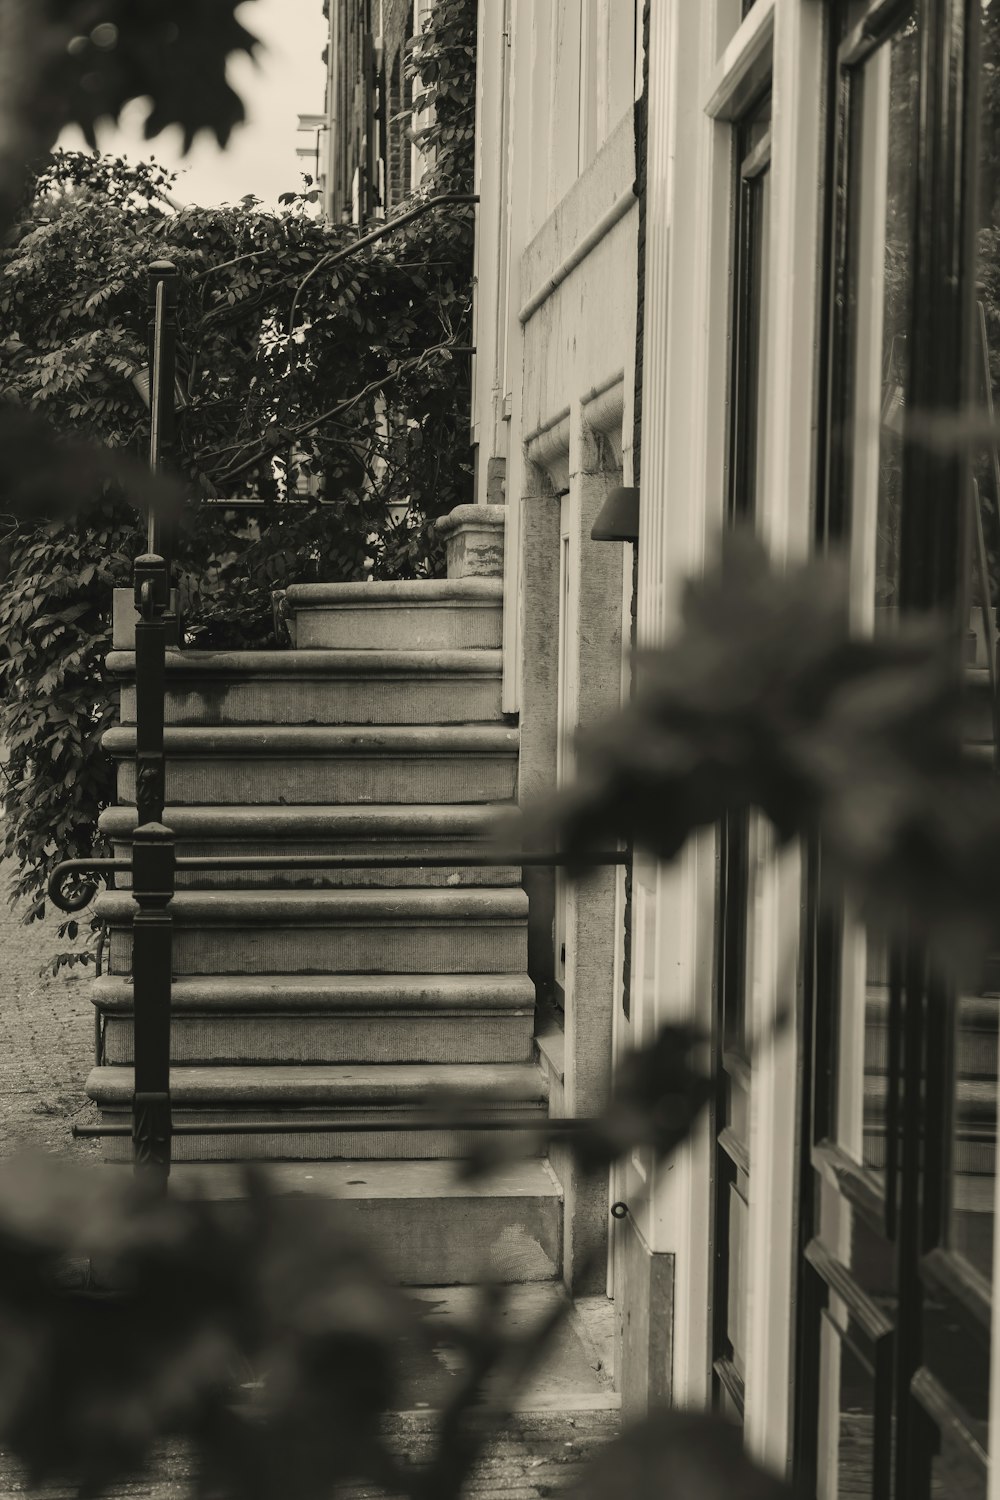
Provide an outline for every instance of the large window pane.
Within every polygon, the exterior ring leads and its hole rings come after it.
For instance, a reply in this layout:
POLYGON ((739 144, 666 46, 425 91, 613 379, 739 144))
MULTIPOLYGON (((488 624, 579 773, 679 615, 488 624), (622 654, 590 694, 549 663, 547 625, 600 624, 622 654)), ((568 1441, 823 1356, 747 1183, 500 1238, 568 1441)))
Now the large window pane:
POLYGON ((951 1171, 949 1246, 961 1253, 987 1283, 992 1277, 996 1152, 998 999, 991 996, 961 996, 957 1002, 954 1023, 953 1056, 951 1171))
MULTIPOLYGON (((1000 963, 989 965, 995 971, 979 993, 959 997, 953 1024, 950 1215, 947 1240, 988 1284, 992 1279, 996 1158, 997 1057, 1000 963)), ((974 394, 982 417, 995 420, 1000 403, 1000 0, 984 0, 981 10, 979 177, 977 195, 975 361, 974 394)), ((969 550, 969 661, 981 678, 988 675, 991 655, 995 658, 995 611, 1000 587, 1000 450, 995 434, 974 457, 971 505, 973 542, 969 550)), ((980 750, 990 754, 989 715, 983 715, 980 750)))
MULTIPOLYGON (((900 607, 903 435, 908 368, 908 328, 912 307, 914 177, 916 156, 915 97, 917 74, 916 28, 906 20, 892 37, 851 68, 847 150, 844 160, 844 262, 838 282, 841 368, 835 378, 834 401, 839 418, 834 435, 840 501, 850 536, 853 620, 862 633, 891 629, 900 607)), ((833 1104, 836 1143, 883 1186, 891 1163, 893 1028, 889 948, 879 933, 868 931, 858 914, 846 910, 843 917, 838 976, 831 984, 836 1014, 833 1104)))
POLYGON ((766 353, 767 303, 767 275, 770 205, 770 141, 771 95, 767 92, 736 128, 734 135, 736 179, 732 361, 730 384, 730 417, 728 507, 730 520, 753 518, 762 481, 764 450, 762 392, 766 353))
POLYGON ((849 181, 849 247, 846 286, 850 324, 850 368, 843 438, 850 449, 847 469, 850 503, 853 577, 856 581, 855 605, 859 624, 877 629, 886 628, 899 606, 900 533, 902 508, 902 432, 908 369, 907 336, 911 310, 915 139, 914 95, 916 75, 916 38, 914 24, 909 23, 857 69, 851 96, 851 145, 849 181))
POLYGON ((818 1500, 882 1500, 876 1472, 876 1385, 872 1365, 862 1356, 858 1347, 844 1332, 851 1327, 845 1311, 834 1298, 831 1314, 823 1319, 820 1337, 820 1376, 822 1397, 817 1494, 818 1500))
POLYGON ((866 1167, 881 1184, 887 1166, 892 1033, 890 1023, 898 1024, 891 1012, 890 957, 889 946, 867 927, 850 908, 845 912, 842 934, 842 964, 837 1027, 836 1084, 834 1099, 836 1143, 857 1163, 866 1167))
MULTIPOLYGON (((748 986, 754 973, 755 875, 763 834, 758 820, 747 813, 728 816, 719 828, 719 887, 715 1025, 718 1087, 715 1111, 714 1253, 712 1350, 716 1407, 739 1421, 743 1410, 747 1315, 746 1250, 749 1187, 752 1005, 748 986)), ((763 410, 761 397, 766 340, 771 93, 763 92, 733 131, 734 173, 730 381, 728 395, 727 518, 752 524, 761 483, 763 410)))

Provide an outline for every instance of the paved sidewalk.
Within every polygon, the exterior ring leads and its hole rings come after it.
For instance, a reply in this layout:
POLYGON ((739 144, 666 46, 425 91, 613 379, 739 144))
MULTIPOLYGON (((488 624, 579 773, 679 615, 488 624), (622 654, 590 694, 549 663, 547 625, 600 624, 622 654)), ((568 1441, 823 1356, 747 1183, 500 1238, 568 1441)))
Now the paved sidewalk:
MULTIPOLYGON (((493 1443, 465 1492, 468 1500, 540 1500, 560 1494, 578 1476, 590 1457, 618 1432, 618 1412, 603 1411, 581 1412, 517 1412, 503 1433, 493 1443)), ((191 1492, 191 1467, 188 1458, 175 1450, 164 1454, 157 1466, 157 1477, 127 1482, 109 1493, 109 1500, 184 1500, 191 1492)), ((407 1466, 419 1467, 431 1450, 433 1418, 424 1413, 402 1413, 390 1419, 391 1444, 407 1466)), ((35 1492, 26 1489, 19 1467, 0 1453, 0 1498, 36 1495, 42 1500, 75 1500, 72 1487, 52 1485, 35 1492)), ((341 1500, 381 1500, 385 1491, 366 1485, 340 1487, 336 1493, 341 1500)))
POLYGON ((13 865, 0 861, 0 1156, 22 1149, 40 1150, 84 1161, 96 1160, 100 1150, 96 1142, 75 1142, 70 1134, 73 1118, 90 1119, 93 1111, 83 1088, 93 1062, 93 1009, 88 995, 94 968, 69 970, 54 978, 47 971, 53 955, 71 945, 56 936, 61 914, 47 910, 45 918, 26 927, 22 923, 23 907, 12 911, 6 900, 13 865))

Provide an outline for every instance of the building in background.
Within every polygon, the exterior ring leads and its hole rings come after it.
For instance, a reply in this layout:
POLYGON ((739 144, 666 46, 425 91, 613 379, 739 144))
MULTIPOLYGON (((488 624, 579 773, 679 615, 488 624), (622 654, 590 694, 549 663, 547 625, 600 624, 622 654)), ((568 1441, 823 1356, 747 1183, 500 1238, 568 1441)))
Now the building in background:
MULTIPOLYGON (((881 629, 897 610, 948 609, 965 630, 972 596, 963 537, 974 494, 997 497, 998 456, 983 455, 973 491, 968 455, 924 447, 902 411, 954 409, 997 383, 996 255, 997 0, 699 0, 656 0, 642 16, 630 0, 480 0, 478 234, 473 423, 480 504, 506 499, 504 708, 520 725, 522 798, 573 773, 571 736, 628 694, 627 643, 663 641, 675 625, 683 580, 702 569, 727 525, 752 525, 780 564, 837 543, 848 550, 856 628, 881 629), (638 526, 621 520, 638 486, 638 526)), ((766 822, 754 816, 705 832, 669 867, 637 855, 630 882, 601 875, 575 886, 537 876, 530 887, 533 976, 544 1005, 538 1040, 556 1113, 589 1113, 605 1097, 613 1060, 667 1021, 696 1023, 712 1036, 719 1087, 713 1111, 665 1169, 638 1151, 615 1171, 607 1194, 584 1188, 557 1158, 565 1195, 565 1276, 575 1294, 588 1253, 604 1246, 619 1332, 616 1378, 630 1411, 656 1399, 717 1407, 742 1425, 751 1451, 819 1497, 1000 1494, 986 1454, 1000 1431, 1000 1378, 992 1380, 998 1000, 973 993, 951 1008, 852 914, 825 908, 816 853, 778 847, 766 822)))
POLYGON ((320 194, 321 208, 326 201, 329 153, 327 143, 329 124, 325 114, 299 114, 298 119, 298 130, 301 140, 295 149, 301 173, 310 178, 314 187, 320 194))
MULTIPOLYGON (((406 75, 406 46, 418 34, 433 0, 339 0, 325 9, 330 21, 330 36, 326 51, 327 78, 324 116, 315 122, 322 135, 322 161, 316 176, 321 185, 324 214, 331 222, 365 224, 385 218, 419 185, 424 160, 412 140, 412 131, 421 124, 412 111, 413 87, 406 75)), ((314 116, 300 116, 300 130, 313 129, 314 116)))

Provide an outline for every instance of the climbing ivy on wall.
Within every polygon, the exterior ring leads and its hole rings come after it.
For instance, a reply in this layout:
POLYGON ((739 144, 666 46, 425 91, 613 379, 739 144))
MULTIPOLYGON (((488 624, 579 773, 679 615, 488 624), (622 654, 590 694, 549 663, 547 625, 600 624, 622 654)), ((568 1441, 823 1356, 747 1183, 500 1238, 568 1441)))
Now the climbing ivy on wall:
POLYGON ((476 49, 475 14, 468 0, 436 0, 420 35, 414 38, 408 70, 414 81, 413 110, 427 113, 427 123, 418 133, 417 144, 433 161, 431 174, 441 192, 448 185, 463 183, 471 189, 474 174, 476 49))
MULTIPOLYGON (((310 182, 272 214, 252 198, 215 208, 176 206, 171 176, 153 161, 136 165, 98 154, 55 152, 29 179, 0 258, 0 401, 42 414, 56 431, 142 458, 148 445, 148 413, 133 378, 146 359, 147 265, 168 257, 179 269, 178 366, 185 402, 177 417, 176 466, 189 497, 177 557, 188 638, 200 646, 247 647, 273 643, 272 591, 295 581, 420 576, 438 572, 442 555, 428 523, 470 497, 468 384, 474 216, 470 206, 439 206, 372 245, 354 250, 358 228, 316 221, 310 182), (251 513, 214 502, 249 497, 260 502, 251 513)), ((0 546, 7 576, 0 600, 0 740, 7 762, 0 792, 7 815, 0 850, 19 862, 12 894, 39 898, 52 860, 92 849, 100 810, 112 799, 111 769, 99 741, 113 706, 101 663, 110 646, 112 586, 127 583, 137 540, 136 516, 99 475, 83 508, 62 516, 43 515, 9 476, 0 483, 0 546)), ((475 6, 471 0, 441 0, 408 57, 418 107, 431 110, 419 143, 434 156, 417 198, 472 188, 475 84, 475 6)))

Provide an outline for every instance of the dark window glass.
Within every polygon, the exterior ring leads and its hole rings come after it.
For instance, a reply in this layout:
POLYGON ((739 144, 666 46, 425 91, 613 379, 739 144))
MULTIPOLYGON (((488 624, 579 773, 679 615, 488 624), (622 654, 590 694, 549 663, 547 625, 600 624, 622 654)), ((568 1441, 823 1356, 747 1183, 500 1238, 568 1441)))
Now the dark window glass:
POLYGON ((763 459, 760 392, 763 383, 765 346, 763 334, 767 321, 767 261, 770 203, 770 136, 771 96, 769 92, 735 129, 735 237, 733 261, 734 299, 732 314, 732 356, 730 386, 730 429, 728 463, 728 509, 730 520, 754 518, 763 459))
MULTIPOLYGON (((1000 961, 994 959, 980 993, 959 995, 955 1009, 951 1041, 949 1093, 951 1100, 950 1180, 948 1198, 948 1245, 966 1260, 987 1287, 992 1280, 996 1152, 998 1021, 1000 1014, 1000 961)), ((995 426, 1000 400, 1000 0, 985 0, 980 9, 980 104, 976 236, 976 303, 973 324, 973 397, 982 416, 995 426)), ((989 681, 996 659, 996 607, 1000 591, 1000 446, 995 437, 974 455, 972 468, 970 573, 967 658, 973 685, 983 707, 996 686, 989 681)), ((994 723, 988 711, 969 716, 979 753, 996 758, 994 723)))
POLYGON ((941 1441, 940 1450, 932 1459, 932 1481, 931 1486, 932 1500, 987 1500, 987 1473, 985 1467, 975 1464, 971 1459, 967 1449, 961 1442, 957 1441, 946 1431, 941 1441))
MULTIPOLYGON (((828 316, 822 499, 818 535, 850 546, 853 626, 861 635, 892 631, 902 610, 949 609, 968 632, 967 661, 983 693, 976 737, 981 760, 994 755, 990 694, 1000 576, 1000 454, 985 443, 964 483, 965 461, 928 443, 918 412, 956 410, 975 356, 981 405, 995 409, 1000 387, 1000 31, 1000 0, 941 0, 929 6, 840 4, 832 21, 828 316), (978 197, 973 203, 975 152, 964 132, 979 93, 978 197), (981 27, 980 89, 962 72, 978 53, 970 23, 981 27), (963 579, 958 539, 971 516, 963 579)), ((953 1000, 917 943, 897 952, 849 909, 833 922, 823 891, 823 849, 814 849, 809 977, 813 1022, 810 1197, 803 1250, 801 1379, 809 1389, 799 1408, 797 1440, 806 1493, 829 1497, 889 1495, 901 1500, 983 1495, 988 1421, 1000 955, 984 981, 953 1000)))
MULTIPOLYGON (((745 814, 728 817, 719 828, 719 939, 716 982, 716 1036, 718 1089, 716 1103, 715 1236, 713 1362, 716 1407, 736 1419, 742 1419, 745 1370, 747 1299, 745 1281, 749 1172, 749 1118, 751 1077, 749 1061, 747 983, 751 973, 753 870, 759 833, 755 821, 745 814)), ((730 523, 753 521, 759 489, 762 458, 760 395, 765 347, 769 192, 770 96, 768 92, 734 128, 733 294, 729 416, 727 515, 730 523)))
POLYGON ((869 579, 868 601, 859 606, 867 616, 858 623, 886 629, 899 607, 903 411, 908 375, 907 335, 912 305, 915 134, 916 30, 910 22, 855 71, 851 94, 848 254, 846 284, 850 342, 844 440, 854 576, 858 581, 869 579))
POLYGON ((872 1367, 839 1325, 845 1318, 827 1315, 823 1318, 820 1336, 820 1384, 823 1395, 819 1441, 820 1460, 817 1491, 818 1500, 874 1500, 877 1494, 875 1441, 876 1423, 876 1386, 872 1367))

